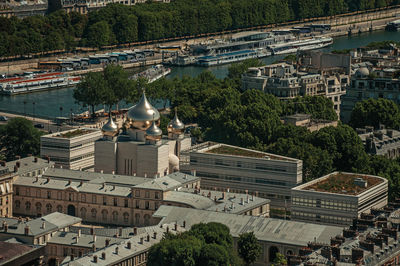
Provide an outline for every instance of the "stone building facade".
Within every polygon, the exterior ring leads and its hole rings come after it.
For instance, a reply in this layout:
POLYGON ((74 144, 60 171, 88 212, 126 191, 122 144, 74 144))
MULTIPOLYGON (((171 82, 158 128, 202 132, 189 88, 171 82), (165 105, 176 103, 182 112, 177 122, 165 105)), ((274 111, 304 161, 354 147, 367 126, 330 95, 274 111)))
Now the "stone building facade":
POLYGON ((357 129, 358 136, 360 137, 364 145, 366 152, 373 155, 379 155, 384 156, 388 158, 394 159, 400 157, 400 132, 396 130, 392 129, 387 129, 383 128, 376 130, 372 127, 368 127, 362 128, 357 129))

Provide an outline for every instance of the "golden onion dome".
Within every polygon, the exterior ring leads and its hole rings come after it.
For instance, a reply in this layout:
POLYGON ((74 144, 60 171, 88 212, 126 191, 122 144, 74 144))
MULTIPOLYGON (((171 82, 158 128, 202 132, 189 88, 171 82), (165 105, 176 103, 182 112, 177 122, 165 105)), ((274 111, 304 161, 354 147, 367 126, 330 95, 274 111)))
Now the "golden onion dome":
POLYGON ((155 120, 154 119, 151 125, 146 131, 146 139, 149 140, 157 140, 161 139, 162 135, 162 131, 156 124, 155 120))
POLYGON ((118 127, 115 123, 112 118, 111 112, 109 112, 109 118, 107 123, 103 125, 102 129, 101 129, 104 135, 113 135, 117 133, 118 131, 118 127))
POLYGON ((185 126, 184 125, 179 119, 177 115, 177 109, 175 109, 175 114, 174 118, 170 121, 167 127, 168 132, 176 133, 179 134, 183 132, 185 126))
POLYGON ((150 125, 152 121, 157 121, 160 119, 160 115, 157 109, 153 107, 147 99, 145 93, 143 92, 142 96, 139 102, 128 110, 127 117, 133 127, 140 129, 147 129, 150 125))

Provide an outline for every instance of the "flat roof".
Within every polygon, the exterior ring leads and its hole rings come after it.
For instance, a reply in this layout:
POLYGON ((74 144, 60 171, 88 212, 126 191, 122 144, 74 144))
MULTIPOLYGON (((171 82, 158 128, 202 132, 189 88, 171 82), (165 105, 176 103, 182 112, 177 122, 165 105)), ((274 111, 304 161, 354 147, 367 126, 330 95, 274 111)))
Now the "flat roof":
POLYGON ((202 222, 203 223, 216 222, 224 224, 229 227, 231 235, 237 238, 240 234, 253 231, 259 241, 264 241, 299 246, 306 246, 310 242, 314 242, 330 244, 330 238, 342 233, 342 227, 316 224, 293 221, 255 216, 241 215, 205 210, 199 210, 173 206, 162 205, 152 216, 163 220, 159 224, 166 224, 175 223, 182 224, 184 220, 188 229, 195 224, 202 222))
POLYGON ((383 183, 386 179, 376 176, 368 175, 353 173, 339 172, 335 172, 293 188, 293 190, 301 190, 321 192, 340 194, 347 195, 358 195, 362 193, 379 184, 383 183), (357 184, 356 185, 357 181, 361 182, 366 181, 366 186, 361 186, 357 184))
POLYGON ((206 146, 203 148, 198 149, 199 152, 205 153, 209 153, 222 155, 237 156, 245 157, 250 158, 256 158, 260 159, 273 160, 292 161, 294 162, 300 160, 292 158, 263 152, 244 148, 241 147, 224 144, 219 144, 215 143, 213 146, 211 142, 211 145, 206 146))
POLYGON ((41 137, 48 138, 53 138, 70 139, 81 136, 97 132, 101 133, 102 132, 98 129, 86 128, 81 128, 77 129, 74 129, 48 134, 41 137))

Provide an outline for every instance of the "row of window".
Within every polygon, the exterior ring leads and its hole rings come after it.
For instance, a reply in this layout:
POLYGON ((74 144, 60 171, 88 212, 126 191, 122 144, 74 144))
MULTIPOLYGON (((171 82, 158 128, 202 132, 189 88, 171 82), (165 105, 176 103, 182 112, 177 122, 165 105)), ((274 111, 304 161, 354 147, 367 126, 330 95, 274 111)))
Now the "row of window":
POLYGON ((357 210, 357 204, 356 204, 349 202, 344 202, 329 200, 314 199, 310 198, 293 197, 292 200, 292 205, 302 206, 313 207, 329 209, 342 210, 352 211, 357 210))
POLYGON ((291 215, 293 218, 297 218, 307 220, 317 220, 322 222, 341 223, 348 223, 352 222, 352 218, 343 217, 337 216, 323 215, 307 213, 299 212, 292 212, 291 215))
POLYGON ((222 174, 209 173, 207 172, 198 171, 197 174, 198 176, 211 178, 223 180, 233 181, 251 183, 264 184, 268 185, 281 186, 287 186, 289 185, 285 182, 276 180, 265 179, 259 178, 252 178, 235 176, 222 174))

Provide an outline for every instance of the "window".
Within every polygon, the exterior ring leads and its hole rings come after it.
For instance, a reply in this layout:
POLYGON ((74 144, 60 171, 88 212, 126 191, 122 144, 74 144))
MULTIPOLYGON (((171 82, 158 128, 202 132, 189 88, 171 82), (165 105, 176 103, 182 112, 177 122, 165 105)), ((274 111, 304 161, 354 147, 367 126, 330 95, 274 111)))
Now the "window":
POLYGON ((146 201, 145 204, 145 208, 148 209, 149 209, 150 203, 149 205, 149 201, 146 201))
POLYGON ((93 195, 92 198, 92 203, 96 203, 96 195, 93 195))
POLYGON ((138 214, 135 214, 135 225, 139 225, 140 223, 140 214, 136 213, 138 214))
POLYGON ((47 194, 47 198, 50 199, 51 199, 51 191, 48 191, 47 194))
POLYGON ((113 221, 118 221, 118 212, 114 211, 112 214, 113 221))
POLYGON ((29 196, 30 196, 30 189, 28 187, 26 190, 26 195, 29 196))
POLYGON ((69 193, 69 201, 72 201, 73 199, 73 194, 71 193, 69 193))
POLYGON ((93 218, 96 218, 97 213, 96 209, 92 209, 91 212, 93 218))
POLYGON ((118 199, 116 198, 114 198, 113 201, 114 206, 118 206, 118 199))
POLYGON ((86 210, 83 206, 80 211, 81 215, 81 218, 84 218, 82 219, 86 218, 86 210))
POLYGON ((104 210, 101 212, 103 221, 106 221, 107 220, 108 212, 105 210, 104 210))
POLYGON ((128 199, 124 199, 124 207, 128 207, 128 199))
POLYGON ((39 211, 40 213, 41 209, 42 206, 40 202, 39 202, 37 203, 36 204, 36 209, 38 213, 39 211))
POLYGON ((86 202, 86 195, 84 194, 81 195, 81 200, 82 202, 86 202))
POLYGON ((103 205, 107 205, 107 200, 105 196, 103 196, 103 205))
POLYGON ((20 207, 20 202, 21 201, 17 200, 16 199, 15 204, 16 209, 19 209, 20 207))
POLYGON ((16 195, 19 195, 19 187, 16 187, 16 195))
POLYGON ((41 197, 41 192, 42 191, 38 190, 36 192, 36 197, 39 198, 41 197))
POLYGON ((149 198, 150 196, 150 195, 149 191, 146 191, 145 194, 145 198, 149 198))
POLYGON ((62 213, 63 209, 61 205, 58 205, 57 208, 57 212, 62 213))
POLYGON ((52 211, 52 205, 51 204, 47 204, 46 207, 47 213, 51 213, 52 211))
POLYGON ((57 198, 58 200, 62 200, 62 192, 57 192, 57 198))
POLYGON ((139 201, 137 200, 135 201, 136 205, 136 208, 139 209, 140 207, 139 201))
POLYGON ((158 208, 158 203, 156 202, 155 201, 154 206, 155 210, 159 209, 158 208))
POLYGON ((155 199, 159 199, 159 192, 155 192, 155 199))
POLYGON ((129 215, 126 211, 123 215, 123 219, 126 224, 129 220, 129 215))
POLYGON ((138 197, 140 197, 140 190, 136 190, 135 192, 135 196, 138 197))

